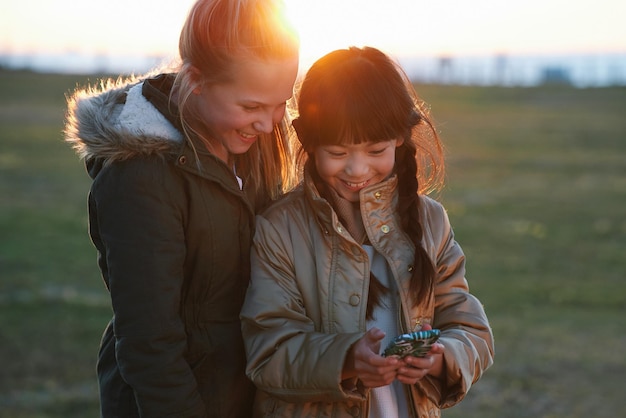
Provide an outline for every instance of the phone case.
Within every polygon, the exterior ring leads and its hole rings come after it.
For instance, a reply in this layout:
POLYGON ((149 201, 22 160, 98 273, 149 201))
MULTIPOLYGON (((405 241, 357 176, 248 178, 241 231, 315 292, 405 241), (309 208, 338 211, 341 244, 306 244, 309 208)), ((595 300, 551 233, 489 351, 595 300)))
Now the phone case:
POLYGON ((383 356, 387 357, 392 356, 397 356, 400 358, 410 355, 417 357, 423 357, 429 352, 431 347, 440 337, 440 330, 436 329, 430 329, 432 330, 418 331, 400 335, 393 339, 392 341, 383 352, 383 356))

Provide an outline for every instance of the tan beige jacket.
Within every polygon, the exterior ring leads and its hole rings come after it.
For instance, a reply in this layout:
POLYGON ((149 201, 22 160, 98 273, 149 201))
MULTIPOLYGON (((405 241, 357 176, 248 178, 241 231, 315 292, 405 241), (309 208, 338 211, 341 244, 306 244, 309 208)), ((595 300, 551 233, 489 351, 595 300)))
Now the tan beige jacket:
MULTIPOLYGON (((241 315, 248 362, 246 372, 258 388, 255 404, 255 417, 368 417, 368 390, 360 387, 349 390, 340 377, 345 356, 349 349, 366 331, 366 306, 369 282, 369 261, 365 250, 349 235, 328 203, 320 197, 311 180, 307 176, 304 186, 282 199, 258 218, 252 254, 252 278, 241 315)), ((492 333, 481 303, 469 293, 465 275, 465 257, 453 235, 446 212, 440 204, 428 197, 420 197, 424 230, 423 244, 436 264, 436 287, 432 299, 415 302, 408 290, 414 251, 413 245, 401 229, 393 211, 397 181, 395 176, 386 182, 368 187, 361 192, 361 211, 370 242, 387 260, 401 293, 402 307, 399 322, 402 330, 412 331, 416 322, 425 321, 442 330, 441 342, 445 345, 446 382, 429 377, 407 389, 416 417, 439 417, 441 408, 449 407, 460 401, 493 361, 494 350, 492 333)))

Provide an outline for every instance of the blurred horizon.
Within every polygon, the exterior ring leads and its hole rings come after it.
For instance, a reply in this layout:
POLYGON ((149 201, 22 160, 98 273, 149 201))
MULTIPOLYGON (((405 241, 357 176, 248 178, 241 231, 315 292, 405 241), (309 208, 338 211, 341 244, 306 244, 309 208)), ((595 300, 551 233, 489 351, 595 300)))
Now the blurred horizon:
MULTIPOLYGON (((511 54, 458 55, 446 54, 439 55, 391 54, 413 81, 438 84, 518 86, 534 86, 544 84, 554 84, 571 85, 575 87, 593 87, 622 86, 626 85, 626 51, 611 53, 511 54)), ((9 54, 0 52, 0 69, 13 70, 24 70, 45 73, 74 74, 80 75, 99 74, 140 75, 161 68, 166 68, 176 61, 174 56, 130 54, 83 54, 75 52, 59 53, 9 54)), ((301 62, 301 74, 305 72, 311 62, 301 62)))
MULTIPOLYGON (((527 0, 522 3, 511 3, 494 0, 441 0, 436 3, 413 0, 320 0, 313 2, 285 0, 289 17, 299 33, 301 44, 301 72, 305 71, 313 61, 333 49, 366 45, 376 47, 393 56, 403 65, 411 77, 443 83, 477 84, 530 85, 552 80, 579 86, 626 85, 626 25, 622 24, 626 11, 624 0, 527 0)), ((142 73, 176 57, 180 30, 194 0, 181 0, 175 4, 164 0, 110 0, 105 7, 93 0, 83 0, 79 7, 71 0, 33 0, 26 2, 5 2, 0 20, 0 67, 65 73, 142 73)))
MULTIPOLYGON (((308 59, 315 58, 333 49, 350 45, 371 45, 391 53, 429 55, 549 54, 562 53, 605 53, 626 52, 626 25, 622 24, 626 11, 626 2, 618 0, 527 0, 522 3, 512 3, 495 0, 441 0, 433 3, 416 0, 318 0, 312 3, 299 0, 285 0, 288 15, 300 35, 302 55, 308 59)), ((3 1, 3 13, 0 17, 0 54, 63 53, 72 52, 82 54, 172 55, 177 52, 179 34, 190 8, 196 0, 180 0, 174 4, 165 0, 111 0, 105 5, 94 0, 82 0, 79 6, 71 0, 33 0, 25 2, 3 1)))

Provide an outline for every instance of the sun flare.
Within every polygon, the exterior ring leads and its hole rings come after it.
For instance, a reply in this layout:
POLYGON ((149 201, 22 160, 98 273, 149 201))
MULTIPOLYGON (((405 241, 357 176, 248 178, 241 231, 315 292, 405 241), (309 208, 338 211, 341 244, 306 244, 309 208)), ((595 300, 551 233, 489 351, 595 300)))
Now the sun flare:
POLYGON ((626 4, 621 0, 596 0, 594 10, 611 10, 611 13, 591 15, 587 2, 529 0, 522 5, 513 6, 509 3, 486 0, 443 2, 421 2, 414 0, 285 0, 289 15, 300 35, 303 68, 331 50, 353 46, 374 46, 392 55, 429 56, 553 53, 562 53, 578 51, 624 51, 626 28, 621 22, 620 10, 626 12, 626 4), (580 31, 580 22, 585 22, 592 30, 580 31), (565 9, 572 17, 567 19, 559 19, 565 9))
POLYGON ((370 45, 385 48, 394 40, 394 33, 382 30, 381 13, 389 13, 389 8, 384 8, 384 2, 368 0, 346 0, 340 1, 328 0, 305 1, 301 0, 286 0, 287 11, 300 36, 302 62, 305 67, 321 56, 335 49, 351 46, 359 46, 370 45))
MULTIPOLYGON (((373 46, 397 58, 418 56, 425 57, 559 54, 570 53, 624 53, 626 49, 626 25, 622 24, 626 11, 626 3, 622 0, 549 0, 528 0, 520 4, 495 0, 451 1, 383 0, 284 0, 289 14, 301 40, 301 68, 304 72, 315 60, 334 49, 352 46, 373 46)), ((179 33, 188 11, 195 0, 180 0, 174 5, 168 0, 136 0, 124 3, 124 13, 120 15, 118 7, 100 8, 96 16, 89 12, 100 4, 93 0, 83 0, 79 9, 71 0, 33 0, 29 1, 5 1, 0 18, 0 55, 41 54, 57 55, 72 62, 78 56, 106 60, 110 57, 177 57, 179 33), (116 22, 115 30, 111 32, 111 22, 116 22)))

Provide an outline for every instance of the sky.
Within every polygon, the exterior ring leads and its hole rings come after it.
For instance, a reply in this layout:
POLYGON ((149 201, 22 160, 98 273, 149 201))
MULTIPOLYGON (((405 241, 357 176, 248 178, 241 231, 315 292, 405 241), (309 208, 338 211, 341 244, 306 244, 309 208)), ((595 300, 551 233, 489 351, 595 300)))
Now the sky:
MULTIPOLYGON (((358 46, 371 45, 394 55, 447 56, 589 53, 626 53, 626 0, 528 0, 515 2, 496 0, 285 0, 301 37, 301 55, 306 63, 333 49, 354 45, 358 46)), ((64 53, 114 55, 176 56, 179 30, 193 0, 109 0, 105 2, 93 0, 0 0, 0 53, 64 53)))

